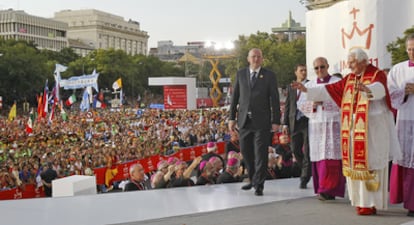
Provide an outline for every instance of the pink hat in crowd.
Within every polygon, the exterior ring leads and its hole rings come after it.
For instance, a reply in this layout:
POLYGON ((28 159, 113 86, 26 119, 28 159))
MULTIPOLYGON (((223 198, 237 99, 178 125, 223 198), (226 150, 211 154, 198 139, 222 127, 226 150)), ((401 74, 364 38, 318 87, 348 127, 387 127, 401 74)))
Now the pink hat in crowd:
POLYGON ((162 160, 158 162, 157 165, 157 169, 160 170, 166 167, 168 167, 168 165, 167 161, 163 160, 162 160))
POLYGON ((217 147, 215 143, 216 142, 208 142, 207 147, 207 151, 210 152, 215 151, 217 147))
POLYGON ((238 152, 234 151, 229 151, 227 155, 228 157, 232 156, 238 152))
POLYGON ((204 160, 200 163, 199 168, 199 170, 202 171, 203 171, 203 170, 205 167, 207 163, 207 162, 208 161, 204 160))
POLYGON ((171 165, 176 163, 178 160, 176 157, 169 157, 167 161, 167 163, 171 165))
POLYGON ((209 162, 214 165, 214 164, 218 159, 219 161, 219 158, 215 156, 214 156, 210 158, 208 162, 209 162))
POLYGON ((240 161, 236 158, 231 158, 227 160, 227 167, 232 167, 236 166, 239 162, 240 161))
POLYGON ((179 160, 178 159, 175 163, 176 166, 178 166, 184 163, 185 163, 185 161, 179 160))

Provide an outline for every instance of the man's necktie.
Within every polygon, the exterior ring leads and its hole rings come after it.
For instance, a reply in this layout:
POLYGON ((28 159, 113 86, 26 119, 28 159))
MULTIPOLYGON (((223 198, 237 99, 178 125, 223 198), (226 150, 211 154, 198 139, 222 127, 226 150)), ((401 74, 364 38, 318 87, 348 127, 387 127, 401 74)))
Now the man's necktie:
POLYGON ((251 76, 251 87, 253 87, 257 79, 257 72, 253 72, 251 76))

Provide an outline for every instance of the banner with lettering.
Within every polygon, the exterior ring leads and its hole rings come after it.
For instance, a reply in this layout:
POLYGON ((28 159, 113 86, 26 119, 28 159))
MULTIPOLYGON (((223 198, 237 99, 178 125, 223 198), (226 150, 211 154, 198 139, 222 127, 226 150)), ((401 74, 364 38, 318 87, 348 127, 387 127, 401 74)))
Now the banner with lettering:
MULTIPOLYGON (((134 164, 139 162, 143 166, 146 173, 150 172, 157 169, 156 166, 158 162, 169 157, 176 157, 183 161, 188 161, 192 160, 197 157, 207 153, 206 145, 199 145, 201 146, 196 146, 182 149, 178 152, 172 155, 164 156, 159 155, 150 157, 144 159, 131 161, 129 162, 120 164, 112 167, 112 169, 117 168, 118 172, 113 179, 113 181, 119 181, 127 179, 129 176, 129 167, 134 164)), ((105 173, 107 169, 105 166, 100 168, 95 168, 94 173, 96 177, 96 184, 105 184, 105 173)), ((224 154, 225 150, 225 142, 217 142, 217 154, 224 154)))
POLYGON ((38 188, 33 184, 26 184, 23 189, 19 188, 15 188, 8 190, 4 190, 0 191, 0 200, 4 200, 23 199, 34 198, 45 197, 45 195, 42 187, 38 188))
POLYGON ((187 109, 187 90, 186 85, 165 85, 164 88, 164 105, 165 109, 187 109))
POLYGON ((327 58, 330 66, 329 71, 331 73, 341 72, 344 76, 348 73, 347 64, 347 55, 350 49, 360 47, 367 51, 371 63, 381 69, 391 67, 391 55, 386 51, 386 46, 397 39, 397 37, 402 37, 405 30, 413 26, 414 16, 412 10, 414 7, 414 1, 410 0, 349 0, 347 1, 341 1, 329 7, 315 10, 311 10, 306 13, 306 54, 308 69, 308 77, 315 77, 312 64, 314 59, 321 56, 327 58))
MULTIPOLYGON (((139 162, 143 166, 146 173, 150 172, 157 169, 156 166, 160 160, 166 160, 170 157, 176 157, 183 161, 188 161, 192 160, 197 157, 207 153, 206 145, 199 145, 201 146, 196 146, 182 149, 178 152, 174 154, 166 156, 158 155, 139 160, 136 160, 120 164, 112 167, 112 169, 118 169, 118 173, 113 179, 113 181, 119 181, 124 180, 129 178, 129 167, 134 164, 139 162)), ((27 184, 24 189, 16 188, 0 191, 0 200, 24 199, 29 198, 34 198, 45 197, 45 195, 42 187, 36 189, 34 184, 27 184)), ((105 183, 105 173, 107 169, 105 166, 100 168, 95 168, 94 172, 96 179, 96 183, 100 185, 105 183)), ((225 142, 217 142, 217 154, 225 154, 225 142)))
POLYGON ((60 82, 60 87, 64 88, 65 90, 72 89, 78 89, 88 87, 92 87, 98 92, 99 92, 97 80, 98 80, 99 74, 94 70, 92 74, 88 75, 77 76, 73 76, 68 79, 61 79, 60 82))

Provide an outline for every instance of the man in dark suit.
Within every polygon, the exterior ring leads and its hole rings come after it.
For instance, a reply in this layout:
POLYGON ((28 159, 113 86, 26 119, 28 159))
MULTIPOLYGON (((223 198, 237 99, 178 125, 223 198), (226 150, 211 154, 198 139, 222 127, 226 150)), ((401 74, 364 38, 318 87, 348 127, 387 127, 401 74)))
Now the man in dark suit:
MULTIPOLYGON (((299 99, 301 92, 288 86, 287 91, 287 96, 285 104, 285 108, 282 123, 284 125, 282 129, 285 134, 290 134, 291 140, 291 148, 301 169, 300 186, 301 189, 306 189, 311 176, 311 166, 309 152, 308 125, 308 118, 301 113, 297 108, 297 100, 299 99)), ((298 64, 295 69, 296 81, 299 82, 304 83, 308 82, 307 77, 306 65, 302 64, 298 64)))
POLYGON ((41 173, 41 179, 43 184, 44 190, 46 197, 52 197, 52 181, 58 177, 57 172, 53 169, 53 165, 52 162, 48 162, 47 165, 47 169, 41 173))
POLYGON ((240 168, 240 163, 238 159, 236 158, 229 158, 227 161, 226 168, 224 172, 218 176, 216 184, 228 183, 232 183, 239 182, 241 181, 241 177, 240 177, 238 172, 240 168))
POLYGON ((129 191, 133 191, 144 190, 150 189, 150 185, 148 183, 145 179, 145 174, 143 166, 141 164, 137 163, 137 164, 132 165, 129 170, 130 176, 130 180, 125 186, 124 190, 125 192, 129 191))
POLYGON ((244 190, 248 190, 255 187, 255 195, 259 196, 263 195, 264 184, 268 161, 268 148, 271 144, 271 131, 277 131, 280 124, 280 103, 276 76, 273 72, 261 67, 263 61, 262 50, 255 48, 249 51, 247 59, 250 67, 239 70, 236 76, 230 108, 229 129, 232 132, 236 132, 236 114, 237 116, 237 125, 239 129, 240 146, 243 157, 245 161, 250 182, 241 188, 244 190))

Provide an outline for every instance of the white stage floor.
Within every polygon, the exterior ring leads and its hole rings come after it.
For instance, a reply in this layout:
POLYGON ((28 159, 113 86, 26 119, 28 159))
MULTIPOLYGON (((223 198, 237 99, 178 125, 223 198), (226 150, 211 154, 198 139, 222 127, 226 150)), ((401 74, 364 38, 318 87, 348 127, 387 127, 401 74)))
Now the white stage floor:
POLYGON ((308 185, 308 189, 299 189, 299 178, 287 179, 265 181, 264 196, 254 196, 254 189, 247 191, 239 189, 244 183, 226 184, 203 186, 130 192, 123 192, 83 196, 4 201, 0 201, 0 216, 1 224, 8 225, 40 224, 69 225, 82 225, 109 224, 134 222, 176 216, 193 214, 261 204, 285 200, 315 196, 311 181, 308 185))

